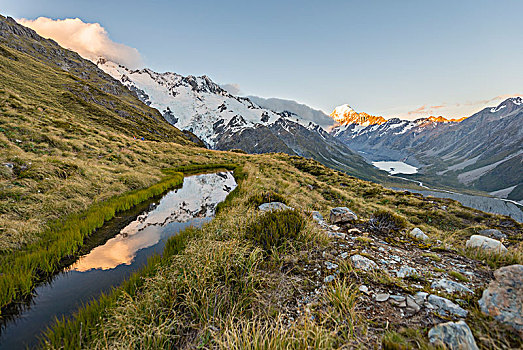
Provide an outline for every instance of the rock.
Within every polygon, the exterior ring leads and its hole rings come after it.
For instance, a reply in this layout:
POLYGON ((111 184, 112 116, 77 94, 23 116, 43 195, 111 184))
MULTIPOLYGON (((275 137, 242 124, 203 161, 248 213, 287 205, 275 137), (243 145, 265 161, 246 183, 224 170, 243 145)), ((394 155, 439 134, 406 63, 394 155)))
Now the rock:
POLYGON ((362 285, 357 289, 361 292, 367 295, 371 294, 370 293, 370 292, 369 288, 365 285, 362 285))
POLYGON ((461 317, 466 317, 469 312, 465 310, 458 305, 449 300, 445 298, 434 295, 429 295, 427 300, 430 305, 437 309, 439 314, 443 316, 448 316, 449 314, 461 317))
POLYGON ((379 268, 377 264, 373 261, 369 259, 358 254, 357 255, 351 256, 351 260, 355 268, 360 269, 366 271, 377 269, 379 268))
POLYGON ((490 251, 498 253, 503 253, 507 251, 507 249, 500 241, 487 237, 480 235, 472 235, 466 243, 466 248, 476 248, 481 249, 486 251, 490 251))
POLYGON ((413 298, 418 305, 422 306, 426 300, 429 294, 425 292, 417 292, 413 297, 413 298))
POLYGON ((363 232, 357 228, 352 228, 348 230, 347 233, 350 234, 360 234, 363 232))
POLYGON ((376 293, 375 300, 378 302, 384 302, 388 300, 390 296, 388 293, 378 293, 377 295, 376 293))
POLYGON ((496 229, 485 229, 487 230, 482 230, 478 232, 478 234, 484 236, 496 239, 499 240, 508 238, 507 237, 507 235, 496 229))
POLYGON ((403 296, 397 295, 391 295, 390 297, 391 299, 396 301, 399 302, 405 301, 407 299, 403 296))
POLYGON ((329 283, 333 281, 334 281, 335 277, 333 275, 329 275, 325 277, 324 280, 325 283, 329 283))
POLYGON ((491 316, 497 320, 510 326, 518 332, 521 338, 523 338, 523 265, 512 265, 500 268, 494 272, 495 280, 491 281, 487 289, 485 289, 479 303, 482 312, 491 316))
POLYGON ((406 299, 406 304, 407 308, 411 310, 414 313, 418 313, 421 308, 412 296, 407 296, 406 299))
POLYGON ((311 214, 312 219, 319 223, 324 221, 324 219, 322 215, 317 211, 312 211, 311 214))
POLYGON ((273 211, 289 209, 294 209, 288 206, 283 203, 279 202, 271 202, 269 203, 265 203, 261 204, 258 208, 260 211, 273 211))
POLYGON ((464 349, 469 350, 478 350, 473 334, 467 324, 463 321, 459 321, 457 322, 449 322, 436 325, 428 332, 429 340, 434 346, 444 346, 451 350, 460 350, 464 349))
POLYGON ((346 223, 352 221, 357 220, 358 218, 356 214, 346 207, 337 207, 330 210, 330 222, 334 224, 342 223, 346 223))
POLYGON ((400 270, 396 273, 397 275, 397 277, 402 278, 408 277, 417 274, 417 270, 413 268, 406 266, 404 266, 400 268, 400 270))
POLYGON ((470 289, 462 284, 451 280, 445 279, 440 279, 440 280, 433 282, 431 286, 432 289, 442 289, 449 293, 460 292, 465 293, 469 293, 473 294, 474 292, 470 289))
POLYGON ((343 259, 346 259, 348 256, 349 255, 348 252, 344 252, 339 256, 343 259))
POLYGON ((429 239, 429 237, 420 229, 416 227, 410 232, 410 236, 411 236, 419 240, 425 241, 429 239))
POLYGON ((327 269, 329 270, 338 268, 338 265, 330 262, 328 261, 326 261, 325 264, 327 269))

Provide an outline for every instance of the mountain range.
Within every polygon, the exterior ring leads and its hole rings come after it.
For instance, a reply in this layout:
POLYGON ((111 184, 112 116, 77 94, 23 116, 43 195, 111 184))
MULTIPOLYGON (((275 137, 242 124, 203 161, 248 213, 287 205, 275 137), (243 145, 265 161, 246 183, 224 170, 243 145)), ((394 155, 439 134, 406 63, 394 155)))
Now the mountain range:
MULTIPOLYGON (((240 149, 249 153, 281 152, 315 159, 327 166, 343 171, 363 179, 378 181, 386 179, 385 173, 372 166, 361 157, 315 122, 311 121, 319 115, 319 111, 315 111, 297 103, 285 102, 290 108, 280 109, 276 108, 272 109, 264 108, 255 103, 249 98, 232 95, 206 76, 183 76, 172 72, 158 73, 149 69, 131 70, 119 64, 100 58, 97 63, 98 67, 129 88, 146 104, 160 111, 167 122, 180 129, 189 131, 197 136, 211 149, 222 150, 240 149), (307 119, 288 109, 298 112, 311 112, 307 119)), ((257 100, 273 107, 275 100, 257 100)))
POLYGON ((523 199, 523 178, 521 170, 523 169, 523 102, 521 97, 513 97, 505 100, 497 106, 486 108, 466 118, 454 119, 422 118, 412 121, 393 118, 386 121, 379 120, 374 123, 362 123, 362 120, 353 119, 332 129, 331 134, 354 150, 364 155, 369 160, 401 160, 421 168, 421 176, 435 184, 439 183, 457 187, 463 186, 489 192, 502 197, 519 201, 523 199))

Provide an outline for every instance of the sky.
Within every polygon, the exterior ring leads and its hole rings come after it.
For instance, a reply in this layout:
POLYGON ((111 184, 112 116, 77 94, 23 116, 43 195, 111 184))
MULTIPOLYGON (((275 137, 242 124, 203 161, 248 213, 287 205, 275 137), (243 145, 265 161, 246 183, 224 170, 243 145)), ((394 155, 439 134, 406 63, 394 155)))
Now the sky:
POLYGON ((135 68, 145 66, 160 72, 172 71, 185 75, 207 75, 216 82, 226 84, 240 94, 292 99, 329 113, 338 105, 348 104, 356 110, 375 115, 413 119, 430 115, 453 117, 467 116, 489 105, 495 105, 507 96, 523 95, 523 1, 445 0, 352 1, 274 0, 255 1, 241 0, 150 0, 146 1, 116 0, 0 0, 0 14, 19 19, 33 20, 44 17, 36 22, 21 22, 38 26, 56 40, 70 43, 86 57, 100 52, 135 68))

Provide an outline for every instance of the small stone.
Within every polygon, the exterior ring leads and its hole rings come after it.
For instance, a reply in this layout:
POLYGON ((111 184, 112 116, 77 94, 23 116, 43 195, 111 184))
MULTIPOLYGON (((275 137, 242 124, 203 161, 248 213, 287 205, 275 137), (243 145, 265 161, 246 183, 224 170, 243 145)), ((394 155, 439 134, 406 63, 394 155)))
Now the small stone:
POLYGON ((351 256, 351 260, 355 268, 367 271, 377 269, 379 268, 377 264, 373 261, 369 259, 358 254, 357 255, 351 256))
POLYGON ((451 280, 445 279, 440 279, 440 280, 433 282, 431 286, 432 289, 442 289, 446 291, 448 293, 452 293, 456 292, 467 293, 473 294, 474 292, 470 289, 462 284, 451 280))
POLYGON ((360 234, 363 232, 357 228, 352 228, 348 230, 347 233, 350 234, 360 234))
POLYGON ((390 297, 391 299, 396 301, 399 302, 405 301, 407 299, 403 296, 397 295, 391 295, 390 297))
POLYGON ((358 219, 357 215, 348 208, 346 207, 339 207, 331 209, 330 214, 330 222, 334 224, 343 223, 345 223, 356 220, 358 219))
POLYGON ((344 252, 339 256, 343 259, 346 259, 348 256, 349 255, 348 252, 344 252))
POLYGON ((417 270, 415 268, 407 267, 409 266, 404 266, 400 268, 400 270, 396 273, 397 275, 397 277, 402 278, 408 277, 417 274, 417 270))
POLYGON ((406 305, 408 309, 412 310, 413 313, 417 313, 421 309, 420 305, 418 305, 413 297, 409 296, 407 296, 406 299, 406 305))
POLYGON ((466 248, 475 248, 496 253, 502 253, 507 252, 507 248, 499 241, 491 238, 480 235, 472 235, 466 243, 466 248))
POLYGON ((487 289, 484 290, 482 297, 478 302, 483 313, 488 314, 500 322, 508 325, 515 329, 523 340, 523 265, 511 265, 500 268, 494 272, 495 280, 491 281, 487 289))
POLYGON ((334 231, 338 231, 340 228, 339 226, 335 225, 330 225, 329 228, 334 231))
POLYGON ((326 261, 325 264, 327 269, 329 270, 338 268, 338 265, 330 262, 328 261, 326 261))
POLYGON ((413 297, 413 298, 418 305, 422 306, 426 300, 429 294, 425 292, 417 292, 413 297))
POLYGON ((319 223, 324 221, 324 219, 322 215, 317 211, 312 211, 311 214, 312 219, 319 223))
POLYGON ((378 293, 377 295, 376 293, 375 300, 378 302, 384 302, 388 300, 390 296, 388 293, 378 293))
POLYGON ((465 310, 458 305, 454 303, 448 299, 431 294, 428 297, 428 303, 432 305, 433 307, 437 309, 438 313, 443 316, 448 316, 449 314, 461 317, 466 317, 469 312, 465 310))
POLYGON ((279 202, 271 202, 269 203, 264 203, 262 204, 257 208, 261 211, 277 211, 279 210, 294 209, 288 206, 283 203, 279 202))
POLYGON ((429 341, 436 346, 444 346, 450 350, 459 350, 463 349, 478 350, 478 348, 473 335, 467 324, 463 321, 459 321, 457 322, 449 322, 436 325, 428 332, 429 341))
POLYGON ((361 285, 358 289, 359 289, 359 291, 367 295, 371 294, 370 293, 370 292, 369 288, 365 285, 361 285))
POLYGON ((334 281, 335 277, 333 275, 329 275, 325 277, 324 280, 325 283, 329 283, 333 281, 334 281))
POLYGON ((482 230, 478 232, 478 234, 484 236, 496 239, 499 240, 508 238, 507 237, 507 235, 496 229, 485 229, 487 230, 482 230))
POLYGON ((419 240, 424 241, 428 240, 429 238, 422 230, 416 227, 410 232, 410 236, 411 236, 419 240))

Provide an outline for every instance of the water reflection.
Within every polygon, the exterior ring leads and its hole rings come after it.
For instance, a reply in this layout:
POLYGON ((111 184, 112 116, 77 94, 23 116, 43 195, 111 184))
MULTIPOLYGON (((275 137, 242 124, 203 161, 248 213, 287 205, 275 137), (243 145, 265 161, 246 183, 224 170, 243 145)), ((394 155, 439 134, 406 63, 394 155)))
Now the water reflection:
POLYGON ((130 265, 139 250, 156 245, 166 234, 165 229, 170 224, 176 222, 186 222, 190 220, 207 218, 214 215, 216 205, 225 199, 228 193, 237 186, 230 172, 212 174, 198 175, 184 178, 183 188, 171 192, 161 199, 159 203, 154 205, 152 210, 139 216, 132 222, 121 230, 119 234, 102 245, 95 248, 88 254, 82 257, 68 269, 72 271, 84 272, 94 269, 108 270, 123 264, 130 265))

